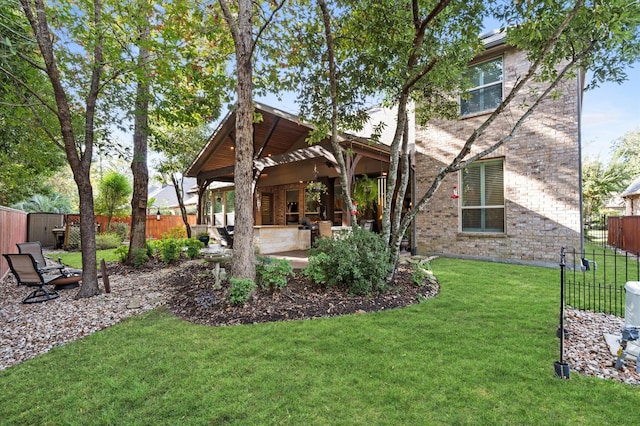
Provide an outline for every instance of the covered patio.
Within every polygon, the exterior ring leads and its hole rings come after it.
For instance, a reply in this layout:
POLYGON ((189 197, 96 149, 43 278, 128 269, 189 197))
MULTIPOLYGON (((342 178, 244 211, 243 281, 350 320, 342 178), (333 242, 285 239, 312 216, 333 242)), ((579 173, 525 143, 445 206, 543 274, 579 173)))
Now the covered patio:
MULTIPOLYGON (((254 169, 255 189, 253 210, 254 214, 254 241, 257 251, 264 254, 292 250, 302 250, 310 247, 315 224, 323 223, 325 228, 328 223, 334 232, 351 225, 350 209, 343 206, 340 173, 328 137, 317 144, 309 145, 308 140, 314 126, 303 122, 296 116, 265 105, 256 104, 255 111, 260 117, 254 125, 254 169), (315 196, 309 186, 313 183, 322 187, 319 197, 315 196)), ((235 157, 235 114, 232 110, 221 122, 187 171, 186 176, 197 178, 199 203, 198 224, 211 228, 233 225, 233 202, 233 187, 227 186, 224 190, 208 190, 212 187, 233 185, 235 157)), ((346 157, 347 175, 351 186, 360 179, 367 179, 377 185, 379 195, 368 211, 359 216, 357 220, 368 220, 380 225, 382 207, 384 203, 384 191, 389 164, 389 147, 354 135, 340 134, 339 139, 341 149, 352 154, 346 157)))

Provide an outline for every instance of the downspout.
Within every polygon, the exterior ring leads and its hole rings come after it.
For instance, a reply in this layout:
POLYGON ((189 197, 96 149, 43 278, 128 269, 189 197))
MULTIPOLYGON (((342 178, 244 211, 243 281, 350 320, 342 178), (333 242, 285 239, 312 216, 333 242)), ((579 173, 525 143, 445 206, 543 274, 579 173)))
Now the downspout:
POLYGON ((577 74, 577 105, 578 127, 578 150, 579 158, 578 156, 579 164, 579 193, 580 237, 580 252, 582 257, 584 257, 584 222, 583 211, 584 213, 583 204, 583 184, 582 161, 581 132, 582 104, 582 78, 583 80, 582 70, 578 67, 577 74))
MULTIPOLYGON (((412 208, 415 208, 416 202, 416 189, 417 181, 415 169, 415 145, 412 157, 410 168, 411 178, 411 198, 412 208)), ((413 219, 412 224, 411 253, 414 257, 417 253, 417 213, 413 219)))

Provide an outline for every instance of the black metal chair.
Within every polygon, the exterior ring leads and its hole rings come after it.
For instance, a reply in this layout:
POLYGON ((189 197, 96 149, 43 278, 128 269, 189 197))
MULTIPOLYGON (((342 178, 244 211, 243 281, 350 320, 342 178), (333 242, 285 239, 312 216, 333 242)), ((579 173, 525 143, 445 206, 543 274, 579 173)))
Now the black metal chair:
POLYGON ((26 304, 44 302, 60 297, 55 290, 49 291, 44 286, 49 284, 54 285, 55 281, 66 276, 60 272, 48 275, 44 275, 38 268, 37 263, 31 254, 28 253, 24 254, 3 254, 8 263, 11 270, 19 284, 37 288, 21 301, 26 304))
POLYGON ((217 227, 218 234, 219 234, 222 240, 229 249, 233 249, 233 237, 225 227, 217 227))

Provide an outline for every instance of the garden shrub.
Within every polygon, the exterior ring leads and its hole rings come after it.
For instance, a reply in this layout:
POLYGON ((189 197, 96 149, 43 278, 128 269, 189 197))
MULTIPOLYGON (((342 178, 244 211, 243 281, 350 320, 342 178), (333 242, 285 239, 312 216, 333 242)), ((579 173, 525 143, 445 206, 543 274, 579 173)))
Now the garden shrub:
POLYGON ((176 239, 171 238, 159 240, 158 245, 160 256, 164 263, 171 263, 176 260, 180 257, 180 253, 179 246, 176 239))
POLYGON ((229 298, 232 304, 236 305, 240 305, 246 303, 249 298, 251 294, 256 288, 256 284, 250 279, 230 278, 230 287, 228 292, 229 298))
POLYGON ((127 223, 119 222, 112 222, 108 228, 108 232, 117 234, 120 238, 120 241, 128 240, 130 227, 127 223))
POLYGON ((99 250, 111 249, 116 248, 120 246, 122 240, 118 234, 112 233, 107 233, 103 234, 96 234, 96 249, 99 250))
POLYGON ((178 239, 187 238, 186 229, 183 225, 177 225, 177 226, 170 228, 167 232, 162 234, 162 236, 161 236, 163 240, 168 239, 178 239))
POLYGON ((200 251, 206 245, 197 239, 191 238, 180 239, 180 243, 182 247, 186 248, 185 252, 186 256, 190 259, 194 259, 199 255, 200 251))
MULTIPOLYGON (((133 266, 138 267, 144 264, 149 258, 148 254, 147 249, 138 248, 134 249, 133 262, 133 266)), ((127 260, 129 251, 129 245, 121 245, 114 251, 117 256, 120 263, 124 263, 127 260)))
POLYGON ((267 257, 258 257, 256 263, 256 278, 259 285, 264 288, 277 288, 281 289, 287 286, 287 277, 293 274, 293 268, 290 260, 282 259, 278 259, 267 257))
POLYGON ((428 284, 431 280, 433 276, 431 272, 429 262, 425 260, 412 264, 412 280, 415 285, 419 286, 423 286, 428 284))
POLYGON ((143 265, 148 259, 147 250, 142 248, 135 248, 133 254, 133 263, 134 267, 138 267, 143 265))
POLYGON ((346 289, 351 293, 355 294, 364 295, 385 289, 386 285, 386 278, 393 266, 389 248, 380 235, 357 227, 352 228, 351 233, 340 239, 321 238, 317 240, 317 245, 309 251, 309 266, 303 270, 304 274, 314 281, 327 286, 335 286, 346 289))
POLYGON ((115 249, 114 252, 118 259, 120 263, 124 263, 126 260, 128 256, 129 247, 125 245, 121 245, 115 249))

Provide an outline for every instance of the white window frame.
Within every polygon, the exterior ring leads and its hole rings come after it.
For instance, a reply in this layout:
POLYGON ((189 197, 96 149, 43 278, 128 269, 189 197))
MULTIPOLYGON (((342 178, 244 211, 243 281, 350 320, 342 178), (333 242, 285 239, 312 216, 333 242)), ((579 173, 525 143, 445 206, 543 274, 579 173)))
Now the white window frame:
MULTIPOLYGON (((485 84, 481 84, 477 86, 469 88, 466 92, 467 94, 475 91, 495 86, 500 85, 500 101, 504 100, 504 58, 501 54, 501 56, 494 57, 470 66, 469 65, 469 69, 475 68, 480 66, 489 62, 500 60, 502 64, 502 71, 500 80, 492 82, 485 84)), ((482 102, 483 108, 476 111, 471 111, 463 114, 462 107, 464 101, 461 96, 460 101, 460 116, 465 118, 468 117, 494 110, 500 104, 488 107, 484 107, 484 101, 482 102)))
POLYGON ((506 234, 506 203, 505 170, 505 158, 495 158, 491 159, 476 161, 467 167, 475 167, 480 166, 480 205, 473 205, 465 206, 465 188, 464 175, 463 170, 459 175, 459 184, 462 189, 460 192, 460 200, 459 228, 462 233, 500 234, 506 234), (485 166, 488 164, 501 162, 502 168, 503 203, 496 205, 486 205, 486 183, 485 166), (486 212, 491 209, 502 209, 502 229, 498 230, 493 228, 487 228, 486 223, 486 212), (463 217, 465 210, 477 210, 479 209, 481 213, 481 224, 480 228, 465 228, 463 217))

